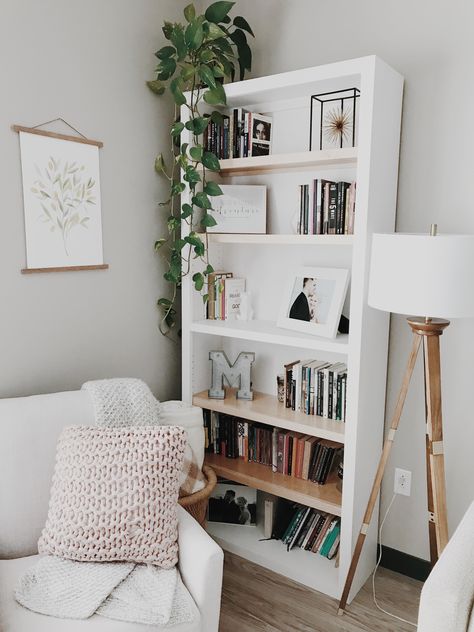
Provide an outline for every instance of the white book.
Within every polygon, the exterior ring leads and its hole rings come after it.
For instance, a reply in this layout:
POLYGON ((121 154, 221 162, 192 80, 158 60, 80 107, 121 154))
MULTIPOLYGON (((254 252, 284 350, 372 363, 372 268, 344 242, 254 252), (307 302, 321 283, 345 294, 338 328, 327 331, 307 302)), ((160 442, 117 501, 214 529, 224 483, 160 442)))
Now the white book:
POLYGON ((272 537, 274 517, 275 513, 275 501, 272 499, 268 499, 264 501, 264 538, 269 539, 272 537))
POLYGON ((240 313, 240 308, 242 293, 245 292, 246 282, 244 278, 233 278, 229 279, 226 279, 225 286, 225 320, 236 320, 237 315, 240 313))

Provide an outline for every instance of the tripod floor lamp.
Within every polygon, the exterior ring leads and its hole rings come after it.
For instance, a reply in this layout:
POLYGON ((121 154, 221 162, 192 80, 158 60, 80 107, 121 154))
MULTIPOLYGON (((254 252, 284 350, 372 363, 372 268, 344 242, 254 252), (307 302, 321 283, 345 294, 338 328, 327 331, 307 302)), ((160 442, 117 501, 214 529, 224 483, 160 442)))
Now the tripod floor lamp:
POLYGON ((413 334, 412 346, 392 420, 385 442, 339 605, 339 615, 344 612, 352 583, 379 493, 384 473, 396 434, 419 349, 423 346, 425 392, 428 519, 431 565, 435 563, 448 541, 441 398, 440 337, 450 322, 444 318, 462 318, 474 316, 474 290, 472 286, 472 274, 474 270, 474 235, 437 235, 436 225, 432 225, 430 235, 406 234, 377 234, 373 235, 368 301, 370 306, 388 312, 419 315, 407 319, 413 334))

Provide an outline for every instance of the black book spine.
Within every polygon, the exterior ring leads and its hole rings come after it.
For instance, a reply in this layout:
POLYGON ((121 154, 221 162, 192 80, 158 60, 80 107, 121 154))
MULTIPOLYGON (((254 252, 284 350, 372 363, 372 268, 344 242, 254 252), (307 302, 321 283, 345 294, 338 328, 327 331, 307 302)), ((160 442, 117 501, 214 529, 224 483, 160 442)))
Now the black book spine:
POLYGON ((319 480, 325 459, 327 454, 328 448, 327 446, 322 446, 320 454, 318 460, 318 462, 316 470, 314 477, 313 482, 319 482, 319 480))
POLYGON ((336 230, 336 222, 337 200, 337 183, 331 183, 329 189, 329 210, 328 233, 331 234, 335 234, 336 230))
POLYGON ((308 473, 308 480, 314 481, 313 480, 315 471, 317 466, 319 454, 321 449, 321 446, 319 442, 314 446, 308 473))

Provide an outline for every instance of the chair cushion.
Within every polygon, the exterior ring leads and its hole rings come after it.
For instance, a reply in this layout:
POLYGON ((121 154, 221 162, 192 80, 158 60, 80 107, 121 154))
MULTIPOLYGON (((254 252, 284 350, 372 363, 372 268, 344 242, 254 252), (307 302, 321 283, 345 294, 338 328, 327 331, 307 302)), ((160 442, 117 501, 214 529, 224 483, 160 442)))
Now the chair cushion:
POLYGON ((46 520, 57 439, 63 428, 69 425, 94 425, 94 415, 91 399, 86 392, 72 391, 62 393, 25 397, 0 399, 0 558, 13 558, 37 553, 37 542, 46 520))
POLYGON ((117 632, 155 632, 168 630, 172 632, 201 632, 201 625, 199 616, 195 622, 174 626, 159 627, 140 624, 135 624, 118 621, 95 615, 85 620, 61 619, 38 614, 26 609, 16 602, 13 596, 14 590, 23 574, 38 561, 39 555, 11 560, 0 561, 0 631, 5 632, 66 632, 117 632))
POLYGON ((38 544, 38 552, 80 561, 128 561, 153 564, 165 568, 172 568, 178 561, 178 532, 177 503, 180 475, 187 441, 184 429, 173 426, 140 426, 119 428, 88 426, 71 426, 63 430, 58 442, 56 462, 47 521, 38 544))

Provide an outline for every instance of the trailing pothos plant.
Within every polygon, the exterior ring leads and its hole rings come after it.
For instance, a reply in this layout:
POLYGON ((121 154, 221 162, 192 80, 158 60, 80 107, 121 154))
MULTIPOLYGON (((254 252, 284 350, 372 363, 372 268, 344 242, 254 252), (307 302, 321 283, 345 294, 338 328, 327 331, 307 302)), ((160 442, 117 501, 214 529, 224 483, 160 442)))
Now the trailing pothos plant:
POLYGON ((205 291, 207 276, 214 271, 209 261, 205 230, 217 223, 209 211, 213 208, 212 198, 222 194, 221 188, 208 177, 208 172, 218 172, 220 167, 218 157, 203 146, 202 136, 211 120, 222 125, 222 115, 218 110, 202 113, 202 101, 211 106, 226 106, 226 97, 223 84, 226 80, 234 80, 237 70, 241 80, 251 67, 252 57, 246 34, 253 35, 252 29, 242 16, 231 18, 229 14, 235 2, 221 0, 210 5, 204 14, 198 15, 192 3, 184 9, 185 24, 165 22, 162 30, 169 43, 155 53, 159 61, 156 80, 146 83, 155 94, 162 95, 168 87, 175 102, 175 118, 170 130, 172 162, 168 166, 161 152, 155 160, 155 170, 169 180, 169 196, 160 205, 166 212, 168 234, 155 242, 155 249, 163 255, 167 268, 163 276, 171 287, 170 295, 159 298, 157 304, 161 311, 160 331, 167 335, 177 322, 176 298, 183 278, 192 273, 192 259, 200 259, 203 263, 203 272, 194 272, 192 279, 195 289, 202 294, 204 302, 209 298, 205 291), (180 136, 184 129, 192 133, 192 143, 180 143, 180 136), (180 106, 185 106, 188 111, 186 123, 180 120, 180 106), (188 186, 190 203, 181 203, 180 197, 188 186), (181 221, 187 222, 187 230, 181 235, 181 221))

